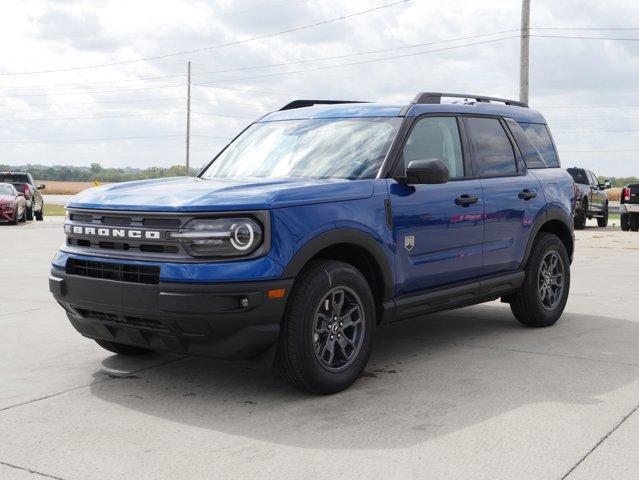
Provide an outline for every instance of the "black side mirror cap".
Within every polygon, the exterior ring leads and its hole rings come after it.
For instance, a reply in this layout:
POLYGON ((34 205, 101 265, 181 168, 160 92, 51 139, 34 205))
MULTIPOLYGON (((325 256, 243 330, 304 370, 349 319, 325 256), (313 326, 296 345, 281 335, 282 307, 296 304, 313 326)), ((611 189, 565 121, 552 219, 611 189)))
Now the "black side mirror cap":
POLYGON ((444 161, 438 158, 431 158, 427 159, 414 160, 409 163, 406 169, 406 177, 401 180, 408 184, 442 184, 448 182, 449 178, 449 170, 444 161))

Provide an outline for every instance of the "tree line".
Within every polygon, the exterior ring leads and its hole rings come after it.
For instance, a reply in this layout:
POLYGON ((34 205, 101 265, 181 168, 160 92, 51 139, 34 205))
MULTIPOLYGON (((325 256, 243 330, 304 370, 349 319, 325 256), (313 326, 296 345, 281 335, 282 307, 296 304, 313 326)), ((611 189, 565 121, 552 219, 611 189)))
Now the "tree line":
MULTIPOLYGON (((26 172, 32 174, 35 179, 42 180, 69 181, 77 181, 86 182, 90 181, 111 182, 119 182, 166 177, 186 176, 186 167, 182 165, 175 165, 167 168, 161 167, 151 167, 143 169, 129 167, 125 168, 104 168, 98 163, 94 163, 87 167, 70 166, 66 165, 47 166, 34 164, 24 165, 8 165, 0 164, 0 171, 7 171, 26 172)), ((198 170, 190 168, 190 176, 196 175, 198 170)))

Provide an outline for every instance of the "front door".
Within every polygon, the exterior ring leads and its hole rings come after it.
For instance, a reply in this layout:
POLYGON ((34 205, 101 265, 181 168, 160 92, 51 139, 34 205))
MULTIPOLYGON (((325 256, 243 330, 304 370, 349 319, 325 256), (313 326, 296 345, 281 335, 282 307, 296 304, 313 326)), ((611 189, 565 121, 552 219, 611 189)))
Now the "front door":
POLYGON ((460 139, 460 120, 454 116, 425 116, 416 120, 405 144, 398 168, 403 170, 412 160, 438 158, 444 161, 449 169, 450 179, 446 184, 423 185, 406 185, 389 178, 388 185, 391 203, 394 234, 396 243, 396 257, 397 295, 403 295, 475 279, 481 272, 484 214, 484 204, 480 180, 471 179, 469 164, 460 139))

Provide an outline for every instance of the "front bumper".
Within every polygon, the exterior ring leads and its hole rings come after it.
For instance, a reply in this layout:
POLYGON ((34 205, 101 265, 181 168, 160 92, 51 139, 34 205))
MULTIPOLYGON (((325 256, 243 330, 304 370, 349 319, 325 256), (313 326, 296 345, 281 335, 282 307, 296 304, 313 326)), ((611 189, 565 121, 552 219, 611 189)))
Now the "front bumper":
POLYGON ((253 282, 207 284, 162 282, 150 285, 72 275, 53 267, 49 279, 50 291, 65 310, 74 328, 85 337, 104 340, 156 350, 229 359, 250 359, 267 351, 277 342, 281 320, 293 279, 253 282), (266 295, 269 290, 286 288, 286 295, 282 298, 271 299, 266 295))
POLYGON ((620 213, 639 213, 639 204, 627 204, 624 203, 620 204, 620 213))
POLYGON ((14 207, 0 207, 0 221, 12 221, 14 220, 16 215, 17 215, 18 207, 16 206, 14 207))

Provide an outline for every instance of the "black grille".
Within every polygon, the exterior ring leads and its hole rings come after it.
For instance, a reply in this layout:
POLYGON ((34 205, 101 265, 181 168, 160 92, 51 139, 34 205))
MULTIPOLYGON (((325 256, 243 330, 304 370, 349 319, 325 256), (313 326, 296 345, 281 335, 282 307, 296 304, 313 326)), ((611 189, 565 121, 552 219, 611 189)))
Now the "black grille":
POLYGON ((69 259, 66 266, 66 273, 73 275, 112 280, 136 283, 151 284, 159 284, 160 268, 156 266, 148 266, 124 264, 94 261, 74 259, 69 259))
POLYGON ((150 319, 132 316, 127 316, 92 310, 90 310, 72 306, 73 309, 83 317, 86 318, 102 321, 121 323, 133 326, 150 328, 156 330, 162 330, 169 331, 160 321, 154 319, 150 319))

